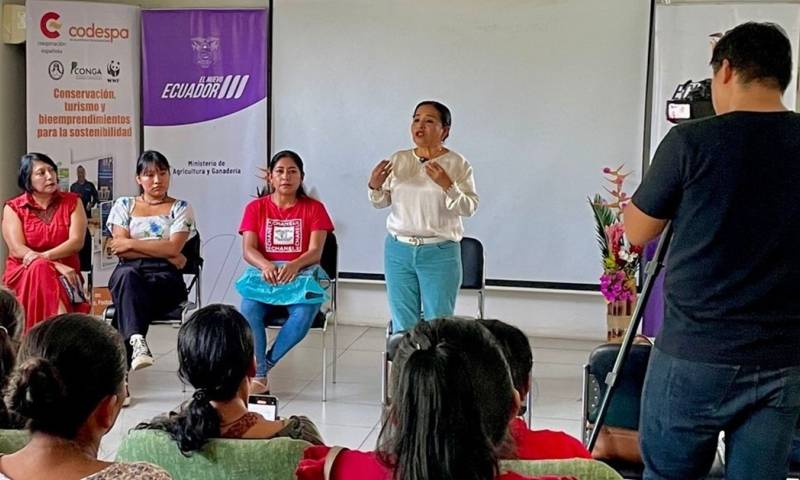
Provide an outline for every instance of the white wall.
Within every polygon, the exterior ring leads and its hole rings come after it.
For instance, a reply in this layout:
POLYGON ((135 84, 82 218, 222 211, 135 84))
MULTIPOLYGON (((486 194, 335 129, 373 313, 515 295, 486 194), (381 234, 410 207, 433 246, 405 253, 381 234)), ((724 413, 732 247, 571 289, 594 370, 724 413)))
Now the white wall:
MULTIPOLYGON (((16 177, 19 157, 25 152, 25 51, 22 45, 8 45, 0 43, 0 200, 4 200, 17 194, 16 177)), ((0 242, 0 275, 4 269, 7 252, 5 242, 0 242)), ((2 4, 7 2, 0 1, 0 24, 2 24, 2 4)))

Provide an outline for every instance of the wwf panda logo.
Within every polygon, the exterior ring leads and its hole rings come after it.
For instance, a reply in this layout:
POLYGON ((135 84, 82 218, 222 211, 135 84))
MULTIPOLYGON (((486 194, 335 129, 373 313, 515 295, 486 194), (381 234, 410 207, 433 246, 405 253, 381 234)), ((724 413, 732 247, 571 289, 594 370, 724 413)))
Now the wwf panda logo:
POLYGON ((120 73, 120 62, 115 60, 113 60, 108 63, 107 68, 107 72, 110 76, 114 77, 118 77, 120 73))

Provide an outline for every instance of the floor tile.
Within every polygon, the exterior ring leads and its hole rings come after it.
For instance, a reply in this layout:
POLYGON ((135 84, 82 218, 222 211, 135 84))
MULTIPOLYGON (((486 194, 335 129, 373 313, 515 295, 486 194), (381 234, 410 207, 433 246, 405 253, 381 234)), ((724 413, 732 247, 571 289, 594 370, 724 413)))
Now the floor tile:
POLYGON ((354 404, 335 402, 322 402, 318 400, 295 400, 289 402, 284 406, 279 408, 279 414, 284 417, 294 415, 305 415, 319 425, 329 425, 363 427, 372 428, 380 418, 381 407, 377 405, 354 404))

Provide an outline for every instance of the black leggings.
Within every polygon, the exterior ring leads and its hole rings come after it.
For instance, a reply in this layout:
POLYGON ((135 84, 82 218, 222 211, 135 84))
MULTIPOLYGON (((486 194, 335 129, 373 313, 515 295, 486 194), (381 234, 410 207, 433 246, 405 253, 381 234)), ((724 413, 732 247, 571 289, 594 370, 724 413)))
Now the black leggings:
POLYGON ((121 260, 113 272, 109 281, 111 296, 115 309, 114 324, 124 339, 129 365, 131 360, 132 348, 129 344, 130 336, 138 334, 146 337, 151 321, 167 314, 176 308, 187 299, 186 287, 183 277, 174 265, 163 259, 148 259, 121 260))

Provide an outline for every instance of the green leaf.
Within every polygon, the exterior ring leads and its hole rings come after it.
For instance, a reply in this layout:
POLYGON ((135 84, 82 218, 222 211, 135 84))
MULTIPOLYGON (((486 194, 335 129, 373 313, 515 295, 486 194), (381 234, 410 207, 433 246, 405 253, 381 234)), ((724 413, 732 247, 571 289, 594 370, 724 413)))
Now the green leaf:
POLYGON ((602 257, 605 258, 609 256, 609 250, 608 239, 605 232, 606 227, 614 223, 615 219, 615 216, 612 210, 604 204, 603 199, 599 194, 596 194, 594 198, 587 198, 592 209, 595 220, 596 228, 596 237, 601 250, 602 257))

